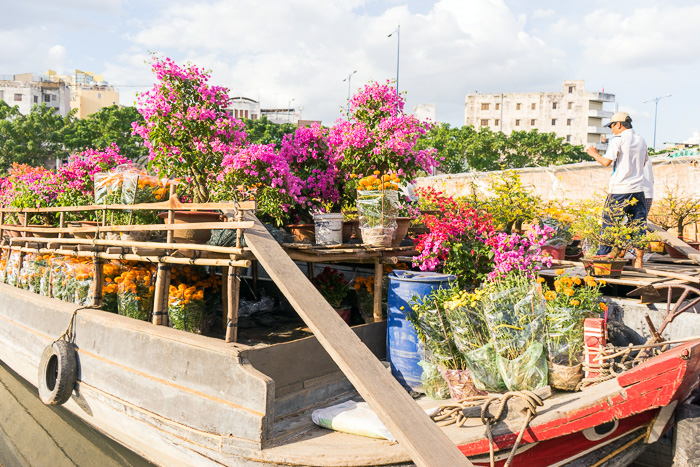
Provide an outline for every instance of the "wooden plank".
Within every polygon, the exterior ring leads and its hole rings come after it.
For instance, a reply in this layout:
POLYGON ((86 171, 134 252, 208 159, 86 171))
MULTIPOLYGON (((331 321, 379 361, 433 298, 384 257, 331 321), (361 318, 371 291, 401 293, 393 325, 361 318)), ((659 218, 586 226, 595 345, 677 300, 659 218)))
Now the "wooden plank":
POLYGON ((655 276, 665 277, 669 278, 676 279, 694 283, 700 283, 700 276, 693 276, 685 274, 680 274, 666 271, 643 268, 636 268, 625 266, 622 271, 629 271, 647 274, 655 276))
POLYGON ((254 215, 246 213, 245 218, 254 222, 254 227, 246 231, 246 242, 264 268, 324 348, 361 395, 387 427, 405 448, 415 463, 420 466, 471 466, 470 462, 414 401, 407 392, 331 307, 254 215))
POLYGON ((662 240, 681 252, 687 255, 689 259, 698 264, 700 264, 700 252, 697 250, 691 247, 680 239, 651 222, 648 222, 648 229, 653 232, 655 232, 662 240))
POLYGON ((218 210, 223 209, 234 210, 237 208, 244 211, 256 209, 256 203, 252 201, 213 203, 182 203, 176 198, 171 198, 170 200, 156 203, 145 203, 129 205, 120 204, 102 205, 68 206, 37 208, 0 208, 0 212, 15 213, 39 213, 62 212, 73 212, 107 210, 195 210, 218 210))

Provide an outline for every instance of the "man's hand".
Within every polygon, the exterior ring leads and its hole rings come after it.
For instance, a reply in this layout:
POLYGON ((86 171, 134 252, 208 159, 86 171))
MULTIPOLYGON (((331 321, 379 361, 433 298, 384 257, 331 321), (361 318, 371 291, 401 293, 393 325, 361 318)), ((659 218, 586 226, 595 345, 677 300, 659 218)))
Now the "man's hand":
POLYGON ((597 162, 606 167, 608 166, 613 162, 609 159, 605 158, 601 156, 593 145, 589 145, 586 149, 587 154, 596 160, 597 162))
POLYGON ((600 155, 599 154, 597 150, 593 145, 589 145, 586 149, 587 154, 595 159, 597 158, 595 157, 600 155))

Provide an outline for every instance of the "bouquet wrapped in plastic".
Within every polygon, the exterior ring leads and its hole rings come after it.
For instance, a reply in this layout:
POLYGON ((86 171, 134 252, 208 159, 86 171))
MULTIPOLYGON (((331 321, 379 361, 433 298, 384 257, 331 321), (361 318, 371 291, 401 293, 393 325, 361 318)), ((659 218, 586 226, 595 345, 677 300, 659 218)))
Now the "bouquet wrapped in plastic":
POLYGON ((169 291, 168 304, 168 309, 169 325, 176 329, 197 333, 201 333, 205 327, 205 310, 204 293, 203 289, 181 283, 176 286, 171 284, 169 291))
POLYGON ((73 280, 75 284, 74 289, 74 303, 81 306, 87 306, 92 305, 94 296, 93 287, 94 272, 93 271, 93 264, 91 260, 86 258, 77 258, 73 263, 73 280))
POLYGON ((42 280, 46 274, 48 267, 50 255, 37 254, 32 263, 27 267, 27 290, 33 293, 41 293, 42 280))
POLYGON ((149 175, 143 172, 138 172, 136 178, 136 184, 130 179, 128 184, 125 183, 122 193, 122 200, 123 204, 131 204, 152 203, 162 201, 166 201, 169 197, 169 189, 170 181, 167 179, 160 179, 154 176, 149 175))
POLYGON ((7 262, 6 271, 6 279, 7 283, 13 286, 17 287, 18 285, 20 270, 22 265, 21 252, 19 251, 11 251, 7 262))
POLYGON ((51 259, 50 268, 50 281, 49 279, 51 297, 68 302, 66 291, 67 281, 66 276, 67 272, 66 263, 66 258, 61 256, 57 256, 51 259))
POLYGON ((105 311, 114 313, 118 313, 118 306, 117 302, 118 298, 118 284, 114 281, 122 274, 122 265, 117 259, 103 264, 103 298, 102 309, 105 311))
POLYGON ((444 378, 443 377, 438 364, 430 361, 422 360, 419 363, 423 370, 421 376, 421 383, 427 397, 434 400, 441 400, 448 399, 450 396, 449 388, 444 378))
POLYGON ((154 286, 152 285, 153 275, 153 268, 148 266, 136 266, 125 271, 114 280, 118 285, 118 293, 117 297, 118 313, 125 316, 144 321, 150 321, 152 311, 154 286))
POLYGON ((0 255, 0 283, 4 283, 6 281, 7 261, 8 263, 9 253, 10 253, 9 249, 3 249, 1 254, 0 255))
POLYGON ((22 259, 22 263, 20 268, 17 286, 22 289, 28 290, 29 288, 30 275, 34 275, 35 263, 38 254, 31 252, 27 252, 22 259))

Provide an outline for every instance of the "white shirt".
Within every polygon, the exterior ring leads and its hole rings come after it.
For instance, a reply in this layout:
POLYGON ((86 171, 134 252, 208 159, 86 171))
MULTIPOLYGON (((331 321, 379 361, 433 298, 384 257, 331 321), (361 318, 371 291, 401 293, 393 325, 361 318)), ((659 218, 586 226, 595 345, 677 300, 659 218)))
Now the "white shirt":
POLYGON ((611 138, 606 153, 602 156, 614 162, 613 174, 611 176, 609 184, 609 192, 612 194, 624 194, 644 192, 644 165, 650 162, 648 156, 647 145, 643 138, 632 129, 627 129, 611 138))
POLYGON ((653 199, 654 193, 654 177, 653 173, 652 162, 649 158, 644 166, 643 174, 644 188, 643 186, 644 197, 647 199, 653 199))

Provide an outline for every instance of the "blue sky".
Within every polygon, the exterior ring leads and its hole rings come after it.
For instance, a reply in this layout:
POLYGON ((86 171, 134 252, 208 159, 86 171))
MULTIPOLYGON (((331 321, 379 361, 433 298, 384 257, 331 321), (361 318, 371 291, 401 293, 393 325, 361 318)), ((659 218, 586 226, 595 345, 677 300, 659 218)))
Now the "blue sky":
POLYGON ((132 0, 66 0, 62 1, 34 0, 27 2, 4 2, 0 31, 0 75, 54 70, 64 74, 77 68, 104 75, 106 80, 120 87, 122 105, 133 104, 136 92, 146 90, 154 81, 146 60, 152 51, 181 62, 189 61, 212 71, 212 83, 230 88, 232 94, 259 99, 263 107, 303 106, 302 118, 322 120, 328 126, 338 117, 347 97, 348 83, 342 81, 354 70, 351 81, 353 91, 370 80, 383 81, 396 78, 397 37, 386 37, 401 24, 399 89, 406 92, 407 110, 424 103, 436 104, 436 118, 457 127, 463 124, 465 95, 469 92, 522 92, 559 91, 564 79, 584 79, 587 91, 615 93, 618 107, 631 113, 636 129, 652 144, 654 123, 654 104, 643 101, 672 94, 658 104, 657 147, 666 141, 686 141, 700 130, 698 78, 700 58, 695 46, 700 42, 700 5, 697 0, 653 1, 446 0, 438 1, 361 0, 167 0, 136 1, 132 0))

